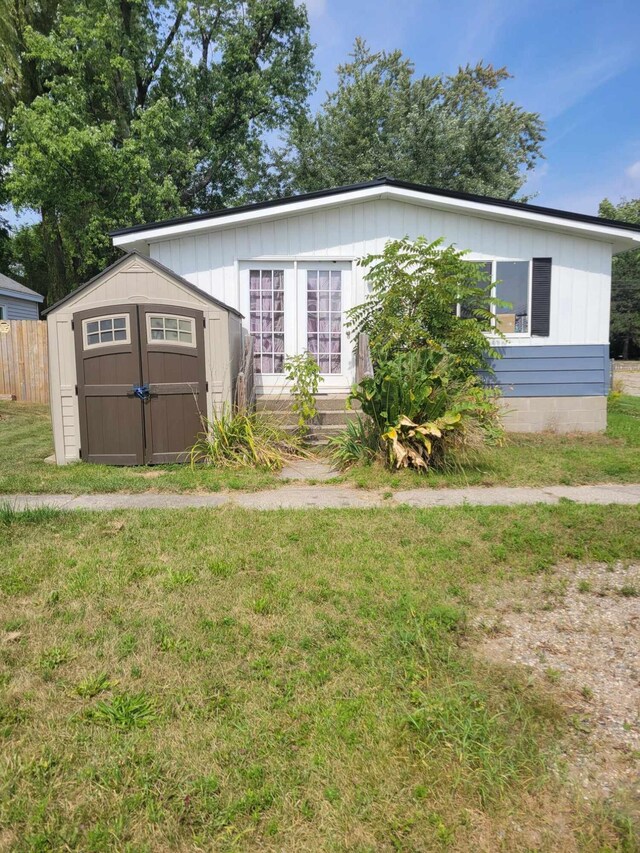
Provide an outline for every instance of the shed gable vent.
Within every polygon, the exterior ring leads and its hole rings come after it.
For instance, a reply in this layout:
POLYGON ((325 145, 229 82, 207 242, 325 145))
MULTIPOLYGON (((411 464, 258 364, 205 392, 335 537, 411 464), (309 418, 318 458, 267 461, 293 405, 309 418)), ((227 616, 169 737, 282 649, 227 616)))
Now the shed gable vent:
POLYGON ((550 336, 550 311, 552 258, 534 258, 532 270, 532 294, 531 317, 531 334, 535 336, 550 336))

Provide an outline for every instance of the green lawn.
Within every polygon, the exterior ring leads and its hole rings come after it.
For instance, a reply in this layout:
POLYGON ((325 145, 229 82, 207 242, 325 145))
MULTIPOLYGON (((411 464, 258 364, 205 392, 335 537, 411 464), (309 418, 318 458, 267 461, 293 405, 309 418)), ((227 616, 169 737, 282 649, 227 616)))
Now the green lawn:
MULTIPOLYGON (((408 471, 391 472, 378 465, 353 468, 337 479, 364 488, 383 489, 425 486, 438 487, 456 485, 538 485, 613 482, 640 482, 640 397, 622 396, 610 404, 609 427, 605 435, 581 436, 533 435, 509 436, 504 447, 490 449, 456 473, 423 475, 408 471)), ((193 471, 187 466, 158 466, 154 468, 117 468, 80 463, 59 467, 42 462, 52 451, 49 415, 44 407, 26 404, 0 403, 0 493, 71 493, 129 491, 218 491, 222 489, 254 490, 274 487, 282 483, 274 474, 257 469, 232 471, 210 468, 193 471)))
POLYGON ((619 802, 589 802, 564 781, 562 747, 575 741, 570 704, 553 684, 538 685, 518 669, 498 667, 473 654, 480 594, 543 572, 585 561, 640 560, 640 510, 636 507, 586 507, 563 503, 554 507, 248 513, 237 509, 100 513, 0 512, 0 848, 14 850, 144 851, 167 850, 264 851, 637 850, 631 816, 619 813, 619 802))
POLYGON ((460 471, 444 475, 432 473, 425 476, 411 471, 391 472, 378 465, 353 468, 342 478, 363 488, 411 488, 421 486, 507 485, 516 486, 571 485, 614 482, 640 482, 640 397, 622 396, 609 402, 608 429, 604 435, 509 434, 503 447, 487 449, 476 462, 466 466, 460 471))

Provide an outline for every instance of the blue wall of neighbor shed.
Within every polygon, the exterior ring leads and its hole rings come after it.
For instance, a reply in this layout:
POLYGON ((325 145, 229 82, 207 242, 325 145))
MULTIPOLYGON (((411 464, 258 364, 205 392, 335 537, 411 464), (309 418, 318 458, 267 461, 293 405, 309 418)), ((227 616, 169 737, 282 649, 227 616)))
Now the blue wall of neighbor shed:
POLYGON ((29 300, 11 297, 0 294, 0 304, 4 309, 3 315, 6 320, 15 320, 30 319, 39 320, 39 303, 34 300, 29 300))
POLYGON ((525 346, 512 345, 495 348, 503 357, 491 361, 495 376, 486 375, 488 383, 499 386, 504 397, 548 397, 603 396, 608 394, 610 382, 609 345, 573 345, 525 346))

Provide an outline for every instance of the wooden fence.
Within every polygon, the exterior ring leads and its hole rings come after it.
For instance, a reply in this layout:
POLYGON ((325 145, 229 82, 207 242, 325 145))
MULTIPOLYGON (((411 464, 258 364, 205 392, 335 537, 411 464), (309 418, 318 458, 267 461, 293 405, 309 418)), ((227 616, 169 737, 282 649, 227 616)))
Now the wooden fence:
POLYGON ((9 332, 4 332, 0 327, 0 395, 13 395, 20 402, 49 403, 48 350, 47 325, 45 321, 23 320, 8 320, 9 332))

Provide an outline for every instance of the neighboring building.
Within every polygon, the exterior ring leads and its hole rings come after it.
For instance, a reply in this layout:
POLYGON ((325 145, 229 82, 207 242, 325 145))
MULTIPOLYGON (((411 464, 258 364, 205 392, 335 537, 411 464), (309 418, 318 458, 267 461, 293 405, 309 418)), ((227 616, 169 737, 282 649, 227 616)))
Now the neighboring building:
POLYGON ((317 355, 324 376, 323 391, 346 393, 354 380, 353 348, 344 328, 344 311, 364 299, 366 287, 358 257, 380 251, 389 238, 426 236, 469 250, 469 259, 487 264, 494 280, 501 280, 497 295, 515 306, 498 317, 508 342, 500 344, 504 357, 494 365, 508 411, 507 426, 520 430, 602 430, 606 425, 606 397, 609 386, 609 315, 612 254, 640 246, 640 226, 531 205, 433 189, 385 178, 366 183, 125 229, 112 233, 114 245, 155 258, 202 290, 243 313, 245 330, 255 337, 258 394, 280 393, 287 386, 282 372, 283 356, 308 350, 317 355))
POLYGON ((505 356, 495 363, 496 380, 502 390, 506 427, 521 431, 597 431, 605 428, 609 372, 608 338, 612 254, 640 247, 640 226, 519 203, 433 189, 382 178, 367 183, 120 230, 112 235, 114 244, 132 253, 48 310, 51 396, 57 462, 62 463, 79 458, 121 464, 178 460, 194 440, 201 418, 231 401, 241 362, 241 336, 253 336, 256 393, 263 396, 288 393, 283 368, 285 355, 309 351, 317 357, 323 378, 320 390, 340 407, 355 379, 354 342, 346 335, 345 312, 366 297, 365 269, 356 262, 365 255, 380 252, 388 239, 424 236, 469 250, 468 260, 488 267, 498 297, 514 306, 500 310, 497 319, 507 341, 495 340, 505 356))
POLYGON ((26 319, 39 320, 39 307, 45 298, 27 287, 0 273, 0 320, 17 320, 26 319))

